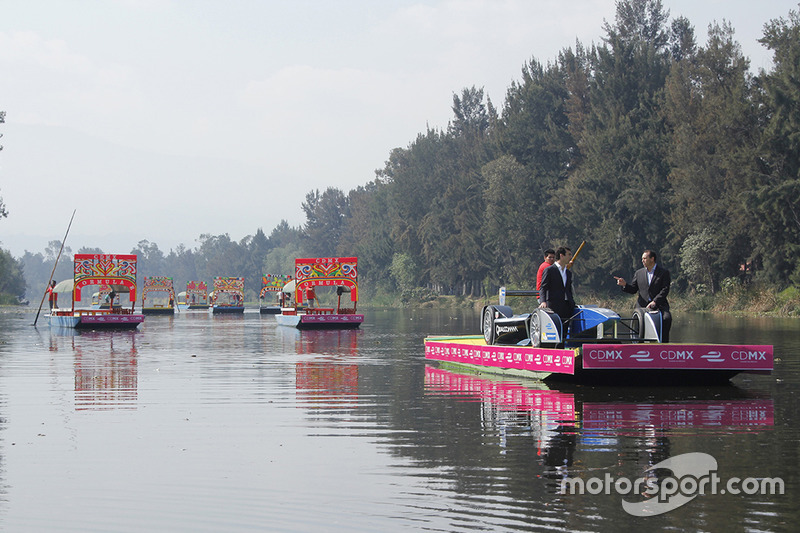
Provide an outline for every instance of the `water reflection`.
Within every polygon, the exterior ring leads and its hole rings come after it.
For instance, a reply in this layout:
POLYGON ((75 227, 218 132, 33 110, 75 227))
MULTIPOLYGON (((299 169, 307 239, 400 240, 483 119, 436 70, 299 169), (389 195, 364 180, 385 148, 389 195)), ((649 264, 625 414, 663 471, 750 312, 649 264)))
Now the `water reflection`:
POLYGON ((771 332, 742 320, 718 321, 683 315, 672 328, 684 337, 719 343, 735 335, 751 343, 774 343, 781 361, 773 375, 736 378, 739 386, 676 388, 548 386, 518 379, 496 379, 444 369, 424 360, 423 339, 430 332, 460 334, 479 331, 477 312, 434 310, 370 311, 368 322, 358 330, 305 331, 277 326, 272 316, 248 312, 236 317, 214 317, 205 310, 149 319, 135 332, 63 332, 30 326, 34 317, 0 313, 0 521, 8 531, 91 530, 280 531, 612 531, 630 527, 682 530, 779 530, 800 519, 793 497, 798 492, 798 412, 800 336, 779 321, 771 332), (653 519, 636 518, 624 512, 619 495, 566 496, 555 492, 563 477, 641 476, 648 466, 687 452, 708 452, 718 460, 721 476, 785 476, 786 497, 730 496, 699 497, 681 509, 653 519))
POLYGON ((71 351, 73 355, 75 406, 76 410, 136 409, 138 394, 138 378, 136 337, 141 334, 137 331, 80 331, 73 328, 52 328, 50 332, 50 343, 49 348, 51 352, 71 351))
POLYGON ((294 334, 288 333, 284 336, 293 338, 295 353, 301 355, 324 356, 300 360, 295 365, 297 398, 304 405, 310 404, 314 407, 331 409, 356 406, 359 392, 359 365, 355 357, 357 353, 359 330, 299 330, 295 328, 278 327, 279 330, 292 330, 294 334))
POLYGON ((497 435, 502 455, 510 445, 511 435, 531 438, 549 493, 556 494, 561 479, 582 474, 606 452, 616 456, 617 471, 642 472, 673 455, 672 442, 676 437, 730 435, 771 429, 774 423, 773 401, 769 395, 745 391, 734 386, 681 389, 613 389, 584 387, 551 389, 543 383, 463 373, 426 364, 425 373, 425 392, 428 396, 448 397, 457 401, 476 401, 481 403, 480 421, 486 435, 497 435), (575 457, 579 451, 582 458, 581 464, 576 466, 575 457))

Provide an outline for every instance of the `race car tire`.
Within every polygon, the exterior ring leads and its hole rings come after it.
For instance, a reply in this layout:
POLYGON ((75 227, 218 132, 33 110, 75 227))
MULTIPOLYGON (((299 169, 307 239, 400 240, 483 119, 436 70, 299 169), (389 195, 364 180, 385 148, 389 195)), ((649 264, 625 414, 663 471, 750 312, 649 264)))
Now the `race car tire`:
POLYGON ((493 345, 495 340, 495 329, 494 325, 495 315, 494 317, 495 312, 493 306, 487 306, 484 310, 482 320, 482 328, 485 341, 487 345, 493 345))
POLYGON ((541 347, 541 326, 540 319, 538 314, 535 310, 531 315, 529 328, 531 343, 533 347, 541 347))
POLYGON ((644 309, 640 308, 636 308, 632 316, 631 327, 631 336, 635 335, 637 339, 642 340, 645 335, 645 313, 644 309))

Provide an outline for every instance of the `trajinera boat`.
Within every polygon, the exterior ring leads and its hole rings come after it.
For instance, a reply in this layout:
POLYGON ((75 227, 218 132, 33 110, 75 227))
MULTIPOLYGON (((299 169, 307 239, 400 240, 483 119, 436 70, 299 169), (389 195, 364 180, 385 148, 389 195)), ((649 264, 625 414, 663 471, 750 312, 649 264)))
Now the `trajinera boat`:
POLYGON ((335 329, 358 328, 364 319, 364 315, 356 312, 358 298, 357 257, 331 257, 327 258, 299 258, 295 260, 295 278, 283 287, 285 299, 284 306, 276 317, 278 324, 303 329, 335 329), (321 305, 316 293, 317 288, 330 288, 333 295, 322 295, 336 298, 336 307, 321 305))
POLYGON ((186 296, 185 296, 187 308, 190 310, 200 309, 207 310, 209 306, 208 303, 208 290, 206 282, 202 281, 188 281, 186 289, 186 296))
POLYGON ((240 314, 244 312, 244 277, 215 277, 213 281, 212 302, 212 310, 213 314, 227 313, 230 314, 238 313, 240 314))
POLYGON ((175 310, 175 295, 172 278, 157 276, 151 277, 145 276, 142 291, 142 313, 146 315, 157 315, 174 314, 175 310))
POLYGON ((54 308, 49 315, 50 326, 65 328, 112 329, 134 329, 145 319, 143 314, 134 312, 136 297, 137 255, 89 254, 75 254, 74 259, 74 275, 72 280, 64 280, 54 288, 55 292, 68 294, 72 293, 70 308, 54 308), (108 296, 109 305, 102 309, 89 307, 77 308, 76 303, 82 301, 82 289, 87 286, 91 287, 105 285, 111 289, 108 296))
POLYGON ((280 313, 284 298, 283 288, 287 283, 291 281, 291 276, 285 276, 270 274, 262 274, 262 286, 259 297, 259 308, 261 314, 276 314, 280 313))
POLYGON ((770 373, 773 368, 773 347, 769 345, 740 345, 661 343, 661 312, 635 309, 631 318, 622 318, 612 310, 595 306, 578 306, 568 327, 564 327, 558 315, 546 308, 535 308, 532 312, 515 315, 505 303, 506 296, 538 296, 538 291, 507 291, 503 286, 500 290, 500 304, 484 306, 481 316, 482 335, 452 336, 430 336, 425 339, 425 357, 452 366, 464 367, 488 373, 512 374, 553 381, 570 381, 591 383, 614 382, 626 384, 653 384, 726 382, 738 373, 770 373))

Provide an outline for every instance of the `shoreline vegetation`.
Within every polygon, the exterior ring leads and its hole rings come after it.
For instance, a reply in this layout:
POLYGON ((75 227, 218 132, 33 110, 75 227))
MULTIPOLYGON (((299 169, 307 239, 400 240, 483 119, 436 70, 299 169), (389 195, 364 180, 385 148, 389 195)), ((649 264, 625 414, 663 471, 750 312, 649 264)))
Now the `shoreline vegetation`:
MULTIPOLYGON (((721 314, 784 317, 800 317, 800 289, 792 287, 780 291, 753 284, 748 286, 736 286, 724 288, 715 294, 670 294, 670 303, 673 311, 702 312, 721 314)), ((384 293, 365 296, 359 304, 362 309, 378 308, 429 308, 474 309, 478 312, 484 305, 497 302, 497 298, 444 295, 439 295, 425 289, 420 288, 405 292, 401 295, 384 293)), ((575 292, 577 303, 596 305, 624 313, 627 309, 633 309, 635 298, 627 294, 613 295, 601 295, 579 290, 575 292)), ((0 302, 0 309, 37 309, 39 305, 32 302, 27 305, 17 304, 7 298, 0 302)), ((534 305, 531 298, 519 298, 509 303, 516 308, 534 305)), ((259 302, 246 302, 247 307, 258 307, 259 302)), ((47 311, 46 306, 42 308, 43 313, 47 311)))
MULTIPOLYGON (((714 294, 671 294, 669 299, 672 311, 697 312, 705 312, 721 314, 787 317, 800 317, 800 289, 792 287, 780 291, 755 284, 747 286, 737 286, 727 287, 714 294)), ((388 307, 431 308, 435 307, 450 308, 473 308, 479 311, 484 305, 497 302, 497 297, 491 298, 463 296, 437 295, 420 289, 412 291, 413 295, 404 294, 400 299, 395 295, 382 294, 373 296, 361 304, 365 307, 388 307)), ((578 304, 592 304, 622 312, 633 309, 635 298, 628 294, 610 295, 595 294, 577 289, 576 300, 578 304)), ((510 303, 512 307, 532 305, 521 297, 517 302, 510 303)))

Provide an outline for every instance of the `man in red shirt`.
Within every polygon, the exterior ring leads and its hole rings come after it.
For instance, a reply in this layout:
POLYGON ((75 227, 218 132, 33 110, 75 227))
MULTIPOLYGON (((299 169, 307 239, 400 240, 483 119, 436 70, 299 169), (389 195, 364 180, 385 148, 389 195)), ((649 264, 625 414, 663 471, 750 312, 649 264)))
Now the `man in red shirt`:
POLYGON ((544 261, 539 267, 537 274, 536 286, 536 290, 540 290, 542 278, 545 269, 554 264, 555 260, 555 251, 552 249, 547 249, 544 253, 544 261))

